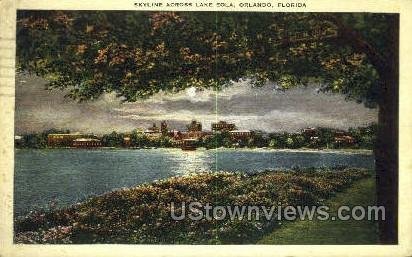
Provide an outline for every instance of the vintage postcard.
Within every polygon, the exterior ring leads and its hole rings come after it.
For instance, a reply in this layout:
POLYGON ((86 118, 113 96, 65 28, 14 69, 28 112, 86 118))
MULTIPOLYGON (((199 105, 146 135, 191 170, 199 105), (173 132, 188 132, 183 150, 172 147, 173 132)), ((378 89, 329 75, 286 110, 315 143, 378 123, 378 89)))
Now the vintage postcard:
POLYGON ((61 1, 2 1, 0 62, 1 146, 1 256, 119 256, 271 256, 277 254, 289 256, 343 256, 357 254, 365 256, 412 256, 410 149, 411 135, 410 72, 412 5, 411 1, 349 1, 338 5, 336 1, 214 1, 184 0, 97 2, 61 1))

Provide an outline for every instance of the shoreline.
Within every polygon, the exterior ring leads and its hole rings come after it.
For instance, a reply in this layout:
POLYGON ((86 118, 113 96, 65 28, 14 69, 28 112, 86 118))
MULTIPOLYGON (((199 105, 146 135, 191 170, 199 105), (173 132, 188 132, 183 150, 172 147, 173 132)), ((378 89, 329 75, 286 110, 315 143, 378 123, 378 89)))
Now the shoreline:
MULTIPOLYGON (((258 152, 280 152, 301 153, 335 153, 339 154, 343 153, 350 154, 364 154, 373 155, 373 150, 369 149, 352 149, 350 148, 332 149, 333 148, 325 149, 297 148, 297 149, 284 148, 280 149, 265 148, 224 148, 222 147, 218 148, 213 148, 209 149, 205 148, 199 148, 190 152, 203 151, 242 151, 249 152, 253 151, 258 152)), ((189 152, 183 150, 179 148, 171 147, 164 147, 142 148, 132 147, 128 148, 118 147, 103 147, 87 148, 65 147, 57 147, 55 148, 15 148, 15 150, 61 150, 59 149, 68 150, 122 150, 126 151, 131 150, 178 150, 184 152, 189 152)))
MULTIPOLYGON (((258 176, 262 176, 266 174, 283 173, 288 173, 290 174, 299 173, 303 175, 309 172, 334 172, 346 170, 359 170, 368 171, 369 174, 374 174, 374 170, 366 169, 368 168, 350 167, 336 167, 327 167, 326 170, 321 167, 303 167, 302 170, 295 170, 291 168, 274 168, 251 172, 222 170, 212 171, 191 172, 183 174, 176 174, 172 176, 153 180, 129 186, 117 187, 107 191, 97 194, 85 195, 84 198, 79 199, 75 202, 57 207, 56 211, 57 210, 61 210, 73 208, 82 204, 92 199, 96 198, 100 198, 113 193, 125 191, 129 191, 137 188, 150 186, 153 184, 161 183, 181 178, 183 179, 188 178, 210 174, 213 175, 232 175, 249 177, 258 176)), ((42 211, 48 212, 53 210, 52 209, 46 208, 40 208, 36 209, 29 210, 20 215, 16 215, 14 219, 20 219, 28 216, 31 212, 42 211)))
POLYGON ((171 221, 169 215, 171 202, 189 202, 194 200, 206 203, 210 202, 233 206, 246 204, 271 206, 281 203, 285 206, 290 205, 317 205, 344 189, 350 187, 352 182, 371 176, 371 172, 366 169, 356 168, 344 169, 339 172, 330 171, 322 172, 307 171, 303 172, 271 172, 253 175, 248 175, 229 172, 218 173, 210 172, 168 178, 137 186, 112 191, 97 196, 91 197, 67 207, 37 212, 15 219, 15 236, 14 241, 18 243, 53 243, 73 244, 96 243, 131 243, 135 244, 148 243, 152 244, 173 243, 215 244, 240 243, 255 243, 265 235, 279 228, 278 222, 253 220, 240 220, 227 223, 223 221, 211 222, 207 221, 198 223, 192 228, 193 221, 185 219, 178 223, 171 221), (112 227, 118 224, 118 218, 122 219, 122 225, 116 229, 112 227), (111 237, 102 236, 105 231, 111 231, 111 237), (128 215, 118 216, 120 212, 128 215), (216 230, 216 225, 223 229, 216 230), (170 229, 171 233, 163 234, 170 229), (207 231, 206 235, 202 231, 207 231))

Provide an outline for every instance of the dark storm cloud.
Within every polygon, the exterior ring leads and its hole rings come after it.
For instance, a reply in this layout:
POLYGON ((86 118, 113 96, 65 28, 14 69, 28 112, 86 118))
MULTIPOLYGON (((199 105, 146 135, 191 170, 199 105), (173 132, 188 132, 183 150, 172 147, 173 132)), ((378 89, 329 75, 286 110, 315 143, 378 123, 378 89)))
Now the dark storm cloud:
POLYGON ((192 119, 196 119, 202 122, 205 129, 210 129, 210 123, 219 120, 235 121, 240 129, 255 129, 267 131, 278 131, 282 130, 295 131, 307 126, 323 126, 339 128, 346 128, 366 125, 377 120, 377 110, 366 108, 362 105, 352 102, 346 101, 343 96, 318 93, 315 87, 299 88, 283 92, 274 89, 273 84, 260 88, 251 88, 247 82, 239 83, 235 85, 217 93, 210 90, 198 91, 192 88, 177 94, 159 94, 147 100, 134 103, 123 103, 111 94, 105 95, 95 102, 78 103, 63 97, 64 93, 60 91, 44 91, 44 81, 40 78, 29 76, 18 76, 16 80, 16 134, 53 128, 68 129, 74 131, 103 133, 115 130, 120 131, 129 131, 136 128, 144 128, 155 122, 167 120, 171 128, 184 129, 186 124, 192 119))

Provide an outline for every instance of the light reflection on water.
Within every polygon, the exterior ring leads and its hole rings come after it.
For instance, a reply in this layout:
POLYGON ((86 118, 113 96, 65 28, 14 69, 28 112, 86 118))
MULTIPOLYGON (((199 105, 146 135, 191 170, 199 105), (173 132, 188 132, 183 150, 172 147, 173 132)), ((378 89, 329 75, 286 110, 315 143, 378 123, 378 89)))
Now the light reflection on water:
POLYGON ((89 196, 99 194, 123 187, 128 187, 156 180, 178 175, 182 175, 192 172, 217 171, 222 170, 229 171, 252 172, 266 169, 283 168, 290 168, 297 165, 304 167, 311 167, 343 165, 357 167, 374 168, 374 156, 367 154, 354 154, 338 152, 297 152, 258 150, 240 150, 228 149, 185 151, 178 149, 137 149, 133 150, 121 149, 97 149, 93 150, 81 149, 44 149, 42 150, 16 150, 15 158, 14 197, 15 216, 36 208, 47 208, 49 202, 55 198, 60 206, 71 204, 82 200, 89 196))
POLYGON ((211 170, 210 164, 212 159, 210 153, 206 151, 170 151, 170 157, 174 159, 177 163, 176 170, 176 175, 182 175, 193 172, 203 172, 211 170))

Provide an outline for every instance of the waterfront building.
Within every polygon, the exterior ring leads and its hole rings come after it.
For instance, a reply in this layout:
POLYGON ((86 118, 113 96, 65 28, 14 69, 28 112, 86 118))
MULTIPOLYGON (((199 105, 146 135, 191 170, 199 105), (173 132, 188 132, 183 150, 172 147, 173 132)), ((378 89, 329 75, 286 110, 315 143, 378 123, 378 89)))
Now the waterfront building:
POLYGON ((196 121, 197 120, 193 120, 190 124, 187 125, 187 130, 190 132, 198 132, 202 131, 202 125, 201 123, 196 121))
POLYGON ((87 137, 86 135, 76 133, 74 134, 48 134, 47 139, 47 145, 50 147, 68 147, 72 146, 74 140, 77 139, 87 137))
POLYGON ((341 145, 347 145, 347 146, 355 144, 355 139, 345 131, 343 130, 335 130, 333 131, 334 139, 334 143, 341 145))
POLYGON ((340 130, 335 130, 334 133, 335 137, 342 137, 347 136, 347 132, 340 130))
POLYGON ((318 136, 312 136, 311 138, 310 136, 310 141, 313 142, 320 142, 320 140, 318 136))
POLYGON ((73 141, 72 146, 75 147, 80 148, 84 148, 101 147, 102 145, 102 144, 100 140, 95 138, 78 138, 74 140, 73 141))
POLYGON ((160 128, 162 135, 167 135, 168 133, 168 126, 166 122, 167 121, 162 121, 161 124, 161 128, 160 128))
POLYGON ((153 125, 143 132, 146 133, 159 133, 160 131, 159 127, 156 126, 156 123, 153 123, 153 125))
POLYGON ((129 136, 125 136, 123 139, 123 146, 128 147, 130 147, 131 143, 131 137, 129 136))
POLYGON ((212 123, 211 127, 212 129, 212 131, 216 132, 231 131, 236 129, 236 127, 234 123, 229 123, 225 121, 220 121, 216 123, 212 123))
POLYGON ((249 130, 232 130, 228 132, 230 134, 232 139, 237 140, 243 140, 248 139, 252 136, 253 132, 249 130))
POLYGON ((306 128, 302 130, 302 134, 306 137, 308 138, 313 137, 317 135, 317 131, 316 128, 310 127, 311 128, 306 128))
POLYGON ((346 145, 353 145, 355 143, 355 139, 353 137, 346 135, 340 135, 342 136, 338 136, 334 138, 334 142, 337 144, 346 145))
POLYGON ((181 135, 182 133, 178 130, 174 130, 176 129, 172 130, 168 132, 168 136, 172 138, 174 140, 179 140, 181 139, 181 135))
POLYGON ((198 139, 202 138, 204 133, 201 131, 190 131, 186 132, 183 132, 181 136, 184 139, 194 139, 198 140, 198 139))
POLYGON ((198 140, 194 139, 185 139, 183 140, 182 141, 182 142, 180 146, 182 150, 196 150, 197 146, 198 140))
POLYGON ((162 136, 162 132, 161 134, 159 127, 156 126, 156 123, 153 123, 153 125, 144 131, 144 136, 145 134, 148 138, 152 139, 159 138, 162 136))

